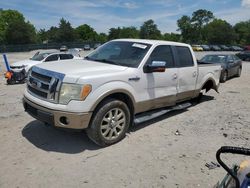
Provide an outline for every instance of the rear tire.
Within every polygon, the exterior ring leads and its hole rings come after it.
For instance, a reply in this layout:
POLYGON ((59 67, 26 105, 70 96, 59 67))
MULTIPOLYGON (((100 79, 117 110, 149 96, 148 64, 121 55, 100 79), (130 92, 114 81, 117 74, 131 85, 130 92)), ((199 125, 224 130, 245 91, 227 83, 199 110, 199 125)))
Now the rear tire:
POLYGON ((130 124, 130 112, 127 105, 122 101, 114 99, 108 99, 101 103, 101 104, 95 111, 92 118, 90 125, 90 127, 86 130, 88 137, 98 145, 103 147, 111 145, 118 142, 124 138, 130 124))
POLYGON ((16 83, 14 80, 10 79, 9 79, 5 82, 7 82, 7 85, 12 85, 16 83))
POLYGON ((242 68, 240 66, 237 71, 236 77, 240 77, 241 75, 242 68))
POLYGON ((227 81, 228 77, 228 73, 229 72, 225 71, 221 74, 221 80, 220 78, 221 83, 223 83, 227 81))

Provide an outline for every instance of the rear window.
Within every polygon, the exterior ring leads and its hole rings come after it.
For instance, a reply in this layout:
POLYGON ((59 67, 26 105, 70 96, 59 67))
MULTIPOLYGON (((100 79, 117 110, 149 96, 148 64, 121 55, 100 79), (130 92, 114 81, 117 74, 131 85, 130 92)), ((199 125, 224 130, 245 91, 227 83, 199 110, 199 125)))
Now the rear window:
POLYGON ((176 46, 177 55, 179 59, 179 66, 182 67, 186 67, 193 66, 194 64, 192 56, 190 51, 188 47, 178 46, 176 46))
POLYGON ((62 60, 69 59, 73 59, 73 55, 69 54, 60 54, 60 59, 62 60))

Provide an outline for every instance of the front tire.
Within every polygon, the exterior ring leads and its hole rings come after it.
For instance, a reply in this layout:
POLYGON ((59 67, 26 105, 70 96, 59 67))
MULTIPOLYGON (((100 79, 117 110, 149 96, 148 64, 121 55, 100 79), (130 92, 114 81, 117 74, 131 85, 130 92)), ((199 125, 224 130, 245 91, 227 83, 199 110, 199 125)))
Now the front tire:
POLYGON ((111 145, 118 142, 124 138, 130 124, 130 118, 131 118, 129 109, 125 103, 119 100, 113 99, 108 99, 101 103, 101 104, 94 113, 91 121, 90 126, 87 130, 87 133, 88 137, 98 145, 103 146, 103 147, 111 145))
POLYGON ((223 83, 227 81, 228 77, 228 72, 226 71, 224 71, 221 76, 221 80, 220 78, 221 83, 223 83))
POLYGON ((240 77, 241 75, 242 68, 240 66, 237 71, 236 77, 240 77))
POLYGON ((16 83, 13 79, 8 79, 7 81, 6 79, 7 85, 12 85, 16 83))

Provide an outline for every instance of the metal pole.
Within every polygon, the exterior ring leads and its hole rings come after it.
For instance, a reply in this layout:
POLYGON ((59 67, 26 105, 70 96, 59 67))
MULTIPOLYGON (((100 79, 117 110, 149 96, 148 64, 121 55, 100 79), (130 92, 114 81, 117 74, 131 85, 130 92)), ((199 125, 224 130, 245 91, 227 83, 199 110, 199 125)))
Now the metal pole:
POLYGON ((3 56, 5 63, 7 71, 10 71, 10 67, 8 62, 6 54, 3 54, 3 56))

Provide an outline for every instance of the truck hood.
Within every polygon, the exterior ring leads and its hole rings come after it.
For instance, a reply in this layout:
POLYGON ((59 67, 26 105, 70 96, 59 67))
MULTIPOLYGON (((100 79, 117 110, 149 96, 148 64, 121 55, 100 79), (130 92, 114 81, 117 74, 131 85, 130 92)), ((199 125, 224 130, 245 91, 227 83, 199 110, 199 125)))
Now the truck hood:
POLYGON ((19 67, 25 65, 26 66, 28 66, 26 65, 31 66, 41 63, 41 61, 36 61, 28 59, 20 61, 18 61, 14 63, 13 63, 9 66, 15 67, 19 67))
POLYGON ((79 78, 89 78, 98 75, 108 74, 115 73, 123 71, 127 69, 127 67, 115 65, 108 64, 106 63, 98 62, 87 60, 62 60, 64 61, 54 62, 44 63, 37 65, 37 67, 48 70, 60 73, 65 74, 64 82, 75 83, 76 83, 79 78))

